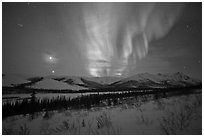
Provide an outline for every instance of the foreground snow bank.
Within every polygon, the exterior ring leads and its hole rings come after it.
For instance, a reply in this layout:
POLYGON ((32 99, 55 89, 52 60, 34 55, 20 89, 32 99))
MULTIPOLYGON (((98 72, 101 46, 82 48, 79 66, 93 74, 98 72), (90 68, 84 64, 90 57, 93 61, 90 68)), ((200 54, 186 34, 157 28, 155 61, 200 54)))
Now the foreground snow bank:
POLYGON ((193 95, 188 95, 176 97, 167 98, 151 101, 144 103, 127 100, 127 102, 118 106, 107 107, 99 108, 93 108, 90 110, 66 110, 51 112, 44 112, 40 113, 30 116, 13 116, 3 120, 3 134, 202 134, 202 98, 201 94, 195 94, 193 95))

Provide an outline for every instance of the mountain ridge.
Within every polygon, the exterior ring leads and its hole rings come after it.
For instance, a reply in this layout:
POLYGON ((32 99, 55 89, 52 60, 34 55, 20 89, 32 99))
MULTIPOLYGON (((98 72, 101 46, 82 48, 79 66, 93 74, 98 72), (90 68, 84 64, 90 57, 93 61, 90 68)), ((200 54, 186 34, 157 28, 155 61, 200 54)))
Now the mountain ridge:
POLYGON ((9 82, 9 78, 5 73, 2 79, 2 87, 23 88, 36 89, 57 90, 68 90, 75 91, 84 90, 101 89, 128 88, 165 88, 184 87, 188 87, 192 86, 201 85, 202 80, 198 80, 190 77, 180 72, 175 72, 177 73, 163 73, 165 74, 157 73, 159 74, 142 73, 136 74, 132 76, 126 78, 118 77, 88 77, 66 76, 56 76, 34 77, 25 79, 21 78, 20 80, 19 78, 13 79, 12 76, 9 82))

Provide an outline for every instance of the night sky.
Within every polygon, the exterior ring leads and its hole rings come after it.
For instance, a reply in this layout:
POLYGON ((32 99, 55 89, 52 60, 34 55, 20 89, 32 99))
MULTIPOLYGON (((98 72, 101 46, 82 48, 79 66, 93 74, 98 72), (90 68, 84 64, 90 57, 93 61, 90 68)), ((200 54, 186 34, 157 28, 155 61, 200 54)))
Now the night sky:
POLYGON ((4 74, 17 74, 37 76, 54 75, 101 76, 129 76, 134 74, 147 72, 150 73, 161 73, 182 72, 190 76, 201 79, 202 77, 202 3, 122 3, 36 3, 3 3, 2 26, 2 55, 2 66, 4 74))

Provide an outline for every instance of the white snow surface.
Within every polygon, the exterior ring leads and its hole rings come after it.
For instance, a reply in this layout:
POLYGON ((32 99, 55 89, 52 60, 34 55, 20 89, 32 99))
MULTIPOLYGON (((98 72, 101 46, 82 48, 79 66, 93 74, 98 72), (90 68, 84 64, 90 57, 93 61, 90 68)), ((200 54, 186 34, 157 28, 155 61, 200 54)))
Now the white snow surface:
POLYGON ((123 80, 124 81, 128 81, 132 80, 137 81, 145 81, 150 80, 155 82, 158 83, 161 81, 161 78, 155 75, 147 73, 140 73, 142 74, 137 74, 131 77, 129 77, 123 80))
POLYGON ((96 82, 100 84, 111 84, 118 81, 122 79, 122 77, 87 77, 84 79, 91 81, 96 82))
POLYGON ((65 89, 70 90, 80 90, 85 89, 87 88, 76 85, 71 85, 66 83, 62 81, 58 81, 53 79, 46 78, 38 82, 32 86, 31 86, 32 88, 41 89, 47 89, 62 90, 67 90, 65 89))
MULTIPOLYGON (((202 97, 199 95, 190 95, 188 96, 183 96, 167 98, 160 99, 156 101, 150 101, 142 103, 137 101, 128 103, 128 102, 117 106, 97 108, 98 107, 93 108, 90 110, 68 110, 57 112, 49 112, 49 119, 44 119, 45 112, 42 112, 35 117, 31 121, 28 115, 26 117, 22 115, 14 116, 6 118, 2 120, 2 129, 11 129, 14 133, 19 134, 20 126, 26 125, 30 131, 29 133, 34 135, 45 134, 55 134, 70 135, 78 134, 84 135, 88 134, 99 135, 109 134, 136 135, 163 135, 167 133, 162 128, 161 124, 165 124, 164 118, 167 120, 173 120, 169 123, 175 123, 175 125, 165 125, 165 127, 170 127, 168 131, 174 130, 176 135, 177 134, 183 135, 202 134, 202 103, 200 105, 196 105, 196 107, 192 107, 193 104, 198 103, 198 100, 202 101, 202 97), (177 128, 180 123, 179 115, 182 113, 184 117, 191 115, 192 118, 186 120, 182 120, 183 124, 189 123, 185 128, 181 129, 177 128), (108 118, 103 118, 104 127, 100 128, 97 128, 97 119, 102 117, 105 113, 108 118), (184 113, 188 109, 192 110, 192 114, 184 113), (75 128, 66 128, 66 123, 75 128), (83 128, 82 123, 84 120, 85 125, 83 128)), ((168 132, 171 134, 173 132, 168 132)))
POLYGON ((144 82, 148 82, 149 80, 156 83, 160 84, 165 81, 167 81, 169 84, 174 85, 178 85, 185 86, 187 84, 193 85, 197 84, 202 81, 200 81, 192 78, 191 78, 184 74, 179 72, 175 73, 159 74, 156 75, 147 73, 143 73, 137 74, 131 77, 129 77, 125 79, 121 80, 121 82, 119 83, 130 81, 134 80, 132 81, 144 82))
POLYGON ((71 76, 67 77, 64 77, 66 78, 62 81, 64 82, 71 79, 73 82, 73 84, 85 84, 81 81, 81 77, 71 76))
MULTIPOLYGON (((67 76, 48 76, 44 77, 44 79, 31 86, 31 88, 46 89, 59 89, 57 90, 64 89, 79 90, 84 89, 88 89, 84 87, 79 85, 87 85, 80 79, 82 78, 86 80, 106 85, 107 84, 111 84, 117 82, 117 84, 121 84, 125 82, 132 81, 132 86, 136 86, 137 84, 138 83, 145 84, 153 83, 148 86, 150 87, 165 86, 166 81, 169 85, 176 86, 197 85, 195 84, 201 83, 201 81, 192 78, 182 73, 178 72, 177 73, 155 74, 143 73, 137 74, 133 76, 125 78, 121 77, 87 77, 67 76), (136 82, 134 85, 134 81, 136 82)), ((26 78, 21 77, 13 75, 5 75, 3 78, 3 87, 12 87, 13 85, 26 83, 31 81, 26 80, 26 78)), ((131 82, 130 85, 131 87, 131 82)))

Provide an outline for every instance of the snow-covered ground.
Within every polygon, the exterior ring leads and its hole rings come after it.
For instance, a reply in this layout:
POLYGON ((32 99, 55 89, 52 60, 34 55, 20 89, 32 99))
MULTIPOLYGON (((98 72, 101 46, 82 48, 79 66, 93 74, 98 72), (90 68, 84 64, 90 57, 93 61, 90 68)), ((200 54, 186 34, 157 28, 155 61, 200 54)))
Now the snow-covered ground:
POLYGON ((111 84, 118 81, 122 79, 122 77, 87 77, 84 79, 96 82, 100 84, 111 84))
POLYGON ((87 89, 87 88, 75 85, 71 85, 64 82, 59 81, 52 79, 43 79, 43 80, 36 83, 35 85, 31 86, 31 88, 40 89, 44 89, 59 90, 67 90, 65 89, 72 90, 76 90, 76 91, 78 90, 87 89))
POLYGON ((2 124, 3 134, 202 134, 202 94, 192 94, 190 95, 180 96, 160 99, 146 102, 136 101, 132 99, 127 100, 126 103, 117 106, 107 107, 93 108, 90 110, 67 110, 51 112, 44 112, 33 115, 33 117, 28 115, 26 116, 15 116, 9 117, 3 120, 2 124))
MULTIPOLYGON (((160 73, 156 75, 155 74, 143 73, 137 74, 135 75, 121 80, 120 83, 122 83, 130 81, 136 81, 140 83, 145 83, 150 81, 151 82, 159 84, 164 84, 164 82, 165 82, 173 86, 184 86, 195 85, 200 82, 202 82, 193 78, 191 78, 188 76, 182 73, 178 72, 176 73, 172 73, 160 74, 160 73)), ((156 87, 156 85, 153 85, 153 87, 156 87)))
MULTIPOLYGON (((134 75, 130 77, 125 78, 121 77, 87 77, 65 76, 49 76, 43 77, 40 80, 26 85, 29 88, 53 90, 71 90, 75 91, 87 89, 91 88, 101 88, 108 85, 112 87, 112 88, 125 87, 133 87, 135 88, 141 86, 145 87, 158 88, 164 88, 168 86, 173 87, 182 87, 197 86, 201 84, 201 82, 202 81, 191 78, 183 73, 177 72, 178 73, 164 74, 156 74, 142 73, 134 75)), ((11 87, 15 86, 19 84, 24 84, 30 82, 28 79, 23 77, 17 76, 4 75, 3 78, 3 87, 11 87)))

